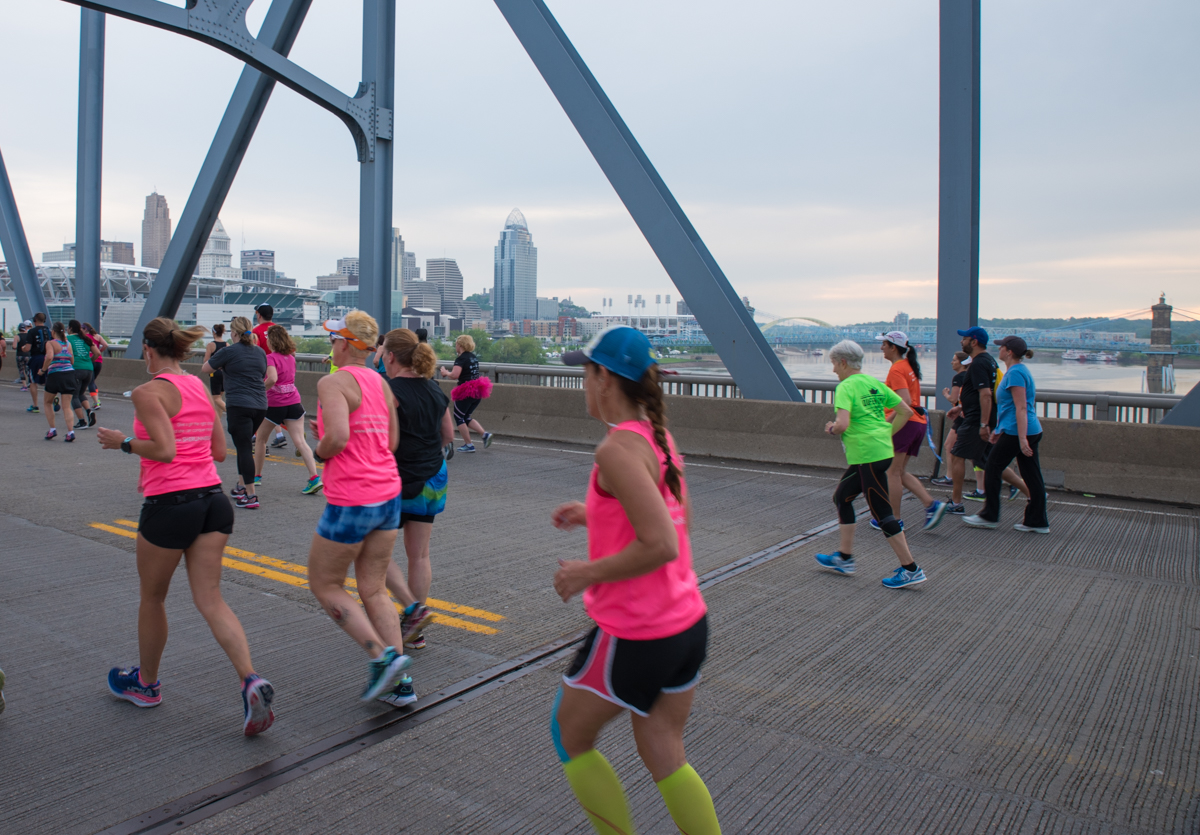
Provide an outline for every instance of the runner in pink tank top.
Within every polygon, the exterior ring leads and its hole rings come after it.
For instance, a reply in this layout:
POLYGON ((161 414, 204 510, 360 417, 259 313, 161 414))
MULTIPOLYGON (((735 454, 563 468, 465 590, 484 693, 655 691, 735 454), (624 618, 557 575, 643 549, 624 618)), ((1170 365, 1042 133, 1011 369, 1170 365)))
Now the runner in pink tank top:
POLYGON ((601 331, 584 350, 563 354, 564 365, 585 365, 585 392, 589 415, 607 423, 611 430, 597 448, 586 503, 570 502, 555 509, 552 523, 565 531, 580 525, 588 527, 588 561, 561 561, 553 583, 564 602, 583 591, 585 608, 596 624, 567 671, 551 714, 551 733, 569 783, 598 833, 635 831, 619 778, 594 745, 602 726, 629 709, 639 753, 651 773, 679 830, 694 835, 710 835, 721 832, 714 805, 704 782, 686 760, 682 733, 706 654, 708 629, 705 606, 691 562, 689 502, 680 459, 666 427, 665 407, 649 339, 631 327, 617 326, 601 331))
POLYGON ((404 644, 399 617, 385 584, 400 521, 401 483, 392 454, 400 437, 394 398, 384 378, 364 365, 378 337, 378 326, 370 315, 355 309, 342 320, 329 320, 323 325, 331 335, 333 363, 339 370, 319 380, 315 457, 325 463, 323 481, 327 504, 313 537, 308 564, 310 589, 325 610, 369 655, 368 682, 359 699, 365 701, 390 697, 402 684, 403 672, 412 662, 396 649, 404 644), (350 564, 354 565, 361 606, 345 591, 344 584, 350 564))
POLYGON ((248 737, 265 731, 274 722, 272 685, 254 672, 244 629, 220 594, 222 559, 235 516, 221 486, 214 462, 226 459, 226 439, 206 384, 181 369, 180 362, 205 332, 201 326, 182 331, 174 321, 160 316, 147 325, 143 334, 143 354, 147 371, 155 378, 132 391, 135 414, 132 435, 99 426, 97 437, 103 448, 118 450, 141 457, 139 487, 145 498, 138 525, 137 564, 141 585, 139 627, 140 665, 128 668, 112 668, 107 679, 111 694, 141 707, 154 707, 162 702, 158 671, 167 636, 165 597, 181 556, 186 558, 193 599, 242 681, 243 733, 248 737))

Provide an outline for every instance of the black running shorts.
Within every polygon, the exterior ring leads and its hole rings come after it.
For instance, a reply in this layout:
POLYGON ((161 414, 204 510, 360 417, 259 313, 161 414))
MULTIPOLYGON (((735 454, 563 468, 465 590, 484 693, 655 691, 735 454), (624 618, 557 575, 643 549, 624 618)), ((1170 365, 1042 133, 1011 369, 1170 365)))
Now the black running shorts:
POLYGON ((301 403, 291 404, 291 405, 268 407, 265 414, 265 420, 277 426, 283 425, 285 421, 302 419, 305 415, 305 411, 301 403))
POLYGON ((66 395, 75 395, 77 388, 77 383, 74 370, 70 370, 48 374, 42 380, 46 391, 53 394, 66 395))
POLYGON ((954 456, 972 461, 975 466, 982 469, 986 466, 986 460, 990 445, 980 437, 980 424, 963 422, 956 430, 956 442, 950 453, 954 456))
POLYGON ((590 691, 610 702, 645 717, 649 714, 660 693, 674 693, 687 691, 697 685, 706 655, 708 633, 707 616, 677 635, 655 640, 636 640, 618 639, 595 626, 578 652, 564 677, 566 686, 590 691))
POLYGON ((142 536, 153 545, 166 549, 185 550, 202 534, 216 532, 232 534, 235 513, 219 484, 213 486, 146 497, 141 512, 138 529, 142 536))

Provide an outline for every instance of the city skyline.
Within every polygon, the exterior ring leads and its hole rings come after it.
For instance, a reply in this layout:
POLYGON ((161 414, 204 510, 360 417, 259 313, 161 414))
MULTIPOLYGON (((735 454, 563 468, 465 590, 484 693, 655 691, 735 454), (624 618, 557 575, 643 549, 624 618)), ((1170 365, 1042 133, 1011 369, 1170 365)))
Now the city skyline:
MULTIPOLYGON (((715 4, 640 6, 617 0, 612 8, 555 3, 554 11, 737 291, 780 313, 844 321, 888 318, 899 307, 924 316, 936 312, 937 8, 875 0, 850 8, 766 2, 731 16, 715 4), (643 23, 634 32, 624 22, 633 14, 643 23)), ((1200 28, 1200 8, 1179 0, 1148 7, 1066 4, 1037 12, 1019 4, 989 9, 983 24, 981 315, 1093 315, 1140 308, 1143 286, 1166 292, 1182 307, 1200 309, 1200 213, 1193 196, 1200 186, 1200 93, 1189 82, 1200 70, 1188 33, 1200 28)), ((675 289, 494 8, 483 3, 459 15, 433 6, 404 9, 404 31, 420 34, 398 58, 397 76, 406 90, 404 111, 412 122, 397 158, 396 225, 419 257, 453 256, 473 283, 483 283, 492 263, 496 217, 519 204, 538 230, 540 294, 571 296, 592 309, 627 286, 655 293, 675 289), (506 141, 496 141, 495 124, 520 126, 506 141), (456 59, 444 67, 447 42, 456 59)), ((144 196, 154 187, 180 212, 241 65, 209 47, 113 18, 108 28, 103 237, 137 243, 144 196), (146 134, 141 108, 148 97, 160 105, 159 129, 146 134)), ((357 171, 344 126, 282 87, 276 89, 221 215, 233 238, 277 250, 280 269, 308 284, 357 247, 357 171)), ((6 112, 38 114, 38 132, 21 131, 19 119, 0 124, 0 140, 33 252, 50 251, 74 239, 75 109, 78 9, 67 4, 7 4, 0 14, 8 45, 0 64, 10 82, 0 94, 6 112), (61 106, 45 107, 48 90, 61 106)), ((359 69, 357 25, 316 3, 292 54, 300 65, 352 92, 359 69)), ((256 2, 247 13, 254 32, 266 6, 256 2)))

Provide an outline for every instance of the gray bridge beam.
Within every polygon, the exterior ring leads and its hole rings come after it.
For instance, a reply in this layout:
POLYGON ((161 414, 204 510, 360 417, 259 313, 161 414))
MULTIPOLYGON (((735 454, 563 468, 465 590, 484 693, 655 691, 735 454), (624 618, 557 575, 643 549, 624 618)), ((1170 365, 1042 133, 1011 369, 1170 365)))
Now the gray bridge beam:
POLYGON ((1200 382, 1193 387, 1191 391, 1164 416, 1159 423, 1165 425, 1200 428, 1200 382))
POLYGON ((495 0, 497 5, 687 303, 746 398, 802 402, 802 396, 683 211, 584 62, 542 0, 495 0))
MULTIPOLYGON (((275 84, 274 79, 248 65, 242 72, 172 238, 126 352, 128 358, 141 358, 141 335, 146 325, 158 315, 174 318, 195 272, 204 246, 232 185, 275 84)), ((290 52, 311 4, 311 0, 274 0, 259 32, 259 39, 285 56, 290 52)))
POLYGON ((87 9, 81 9, 77 143, 76 239, 74 283, 75 319, 100 327, 101 190, 105 41, 105 14, 87 9))
POLYGON ((951 361, 962 340, 955 332, 978 323, 980 120, 980 0, 940 0, 939 250, 938 254, 937 368, 936 372, 938 407, 946 410, 950 405, 941 394, 941 389, 950 387, 953 372, 951 361))
MULTIPOLYGON (((386 137, 376 137, 373 159, 360 161, 359 274, 359 307, 375 316, 382 334, 391 329, 391 234, 393 210, 393 145, 390 126, 386 137)), ((393 113, 395 78, 395 0, 363 0, 362 82, 360 94, 368 87, 374 87, 374 99, 380 112, 393 113)))
POLYGON ((25 319, 31 319, 36 312, 47 313, 47 308, 30 251, 3 158, 0 153, 0 248, 4 253, 12 287, 15 293, 21 315, 25 319))

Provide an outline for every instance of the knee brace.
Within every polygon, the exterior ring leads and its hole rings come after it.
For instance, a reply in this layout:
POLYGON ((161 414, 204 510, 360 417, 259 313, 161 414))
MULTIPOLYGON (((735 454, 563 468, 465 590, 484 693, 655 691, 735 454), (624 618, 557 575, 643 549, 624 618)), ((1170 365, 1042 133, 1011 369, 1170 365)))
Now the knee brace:
POLYGON ((558 720, 558 713, 563 694, 562 687, 560 684, 553 704, 550 721, 550 733, 557 753, 562 763, 570 762, 571 758, 567 753, 561 739, 561 729, 558 720))
POLYGON ((884 532, 885 538, 889 538, 902 532, 902 528, 898 519, 893 515, 889 515, 877 520, 882 531, 884 532))

